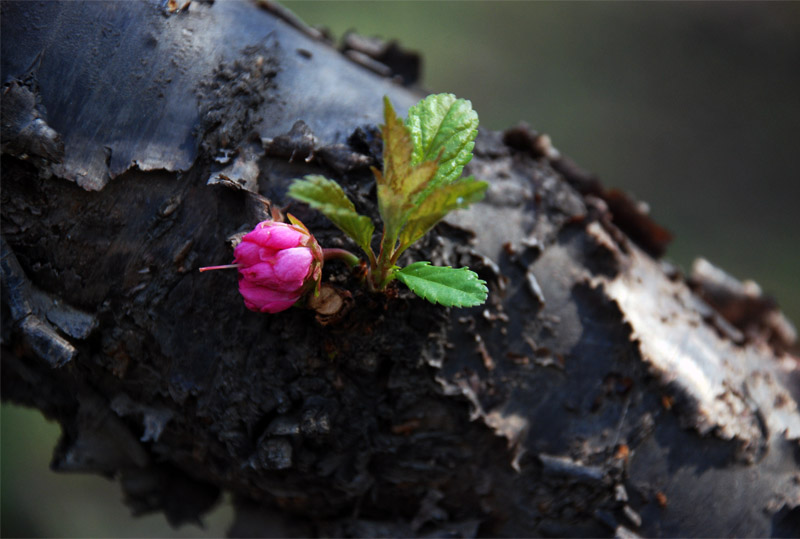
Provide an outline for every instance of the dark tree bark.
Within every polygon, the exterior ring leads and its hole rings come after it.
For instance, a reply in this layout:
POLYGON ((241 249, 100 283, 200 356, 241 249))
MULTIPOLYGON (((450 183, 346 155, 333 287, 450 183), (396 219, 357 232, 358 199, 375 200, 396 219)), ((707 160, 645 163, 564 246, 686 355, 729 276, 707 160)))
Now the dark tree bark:
POLYGON ((2 7, 3 148, 2 165, 2 397, 38 409, 61 424, 64 434, 53 456, 53 469, 116 475, 134 513, 161 509, 173 525, 196 520, 213 505, 222 489, 233 492, 238 513, 231 535, 470 536, 608 535, 691 536, 774 536, 797 534, 800 511, 798 373, 793 331, 772 302, 706 264, 698 264, 690 280, 657 259, 669 237, 625 196, 606 190, 524 125, 502 133, 480 132, 468 172, 491 183, 486 200, 447 219, 407 257, 474 269, 490 284, 489 302, 478 309, 451 310, 428 304, 399 288, 386 295, 367 293, 342 264, 326 264, 324 279, 352 297, 334 318, 297 308, 277 315, 258 315, 243 308, 233 273, 198 274, 197 267, 231 260, 229 240, 277 208, 298 215, 326 246, 353 246, 323 217, 284 196, 290 179, 314 172, 339 180, 361 212, 378 219, 370 166, 381 162, 377 128, 384 94, 403 112, 422 95, 410 87, 418 59, 393 47, 351 39, 345 55, 271 4, 193 2, 186 7, 148 3, 4 3, 2 7))

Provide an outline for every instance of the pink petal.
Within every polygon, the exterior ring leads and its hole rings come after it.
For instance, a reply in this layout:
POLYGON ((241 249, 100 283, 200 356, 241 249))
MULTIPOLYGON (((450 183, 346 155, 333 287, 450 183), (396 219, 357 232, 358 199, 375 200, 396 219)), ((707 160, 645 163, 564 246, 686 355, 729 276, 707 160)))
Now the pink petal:
POLYGON ((290 225, 269 221, 264 221, 243 238, 256 243, 263 247, 278 250, 301 246, 308 236, 290 225))
POLYGON ((309 272, 313 256, 310 250, 304 247, 296 247, 278 252, 275 258, 274 270, 276 279, 286 283, 297 283, 302 284, 309 272))
POLYGON ((259 263, 248 266, 240 267, 239 272, 243 278, 251 282, 252 283, 273 288, 277 288, 274 284, 276 281, 275 272, 272 264, 264 263, 259 263))
POLYGON ((235 263, 241 264, 247 266, 255 264, 261 261, 259 254, 260 247, 255 243, 243 240, 234 248, 234 255, 235 263))
POLYGON ((274 264, 275 260, 275 255, 280 251, 273 249, 264 247, 260 247, 258 254, 260 261, 269 263, 274 264))
POLYGON ((253 283, 242 278, 239 282, 239 290, 244 299, 245 306, 249 309, 258 312, 263 312, 276 313, 287 309, 293 305, 300 297, 296 293, 276 291, 253 283))

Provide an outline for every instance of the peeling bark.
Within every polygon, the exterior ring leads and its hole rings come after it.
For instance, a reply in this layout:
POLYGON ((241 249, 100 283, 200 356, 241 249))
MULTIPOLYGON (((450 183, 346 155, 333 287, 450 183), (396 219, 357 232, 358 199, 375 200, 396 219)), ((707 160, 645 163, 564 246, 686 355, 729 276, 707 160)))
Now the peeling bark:
POLYGON ((323 281, 349 308, 339 316, 320 318, 311 310, 295 309, 273 316, 251 313, 242 306, 232 273, 198 274, 198 266, 226 262, 232 255, 228 241, 274 211, 289 211, 305 222, 325 247, 354 247, 323 217, 284 196, 291 178, 318 172, 338 180, 362 213, 378 218, 370 167, 381 162, 376 127, 385 93, 402 113, 421 96, 393 80, 413 82, 413 63, 395 49, 349 39, 345 55, 269 3, 196 2, 181 10, 150 3, 6 3, 2 4, 3 142, 2 168, 3 399, 36 407, 62 424, 63 435, 52 460, 55 469, 116 475, 135 514, 161 509, 173 525, 195 521, 214 504, 222 488, 233 493, 238 514, 231 535, 436 536, 646 535, 651 536, 790 535, 797 532, 800 499, 797 347, 791 326, 759 292, 699 266, 690 282, 657 258, 669 236, 628 199, 607 190, 554 149, 546 138, 521 125, 503 133, 481 132, 467 172, 491 183, 485 201, 451 216, 404 257, 475 269, 490 286, 489 303, 479 308, 449 310, 429 304, 398 287, 387 295, 368 293, 342 263, 326 264, 323 281))

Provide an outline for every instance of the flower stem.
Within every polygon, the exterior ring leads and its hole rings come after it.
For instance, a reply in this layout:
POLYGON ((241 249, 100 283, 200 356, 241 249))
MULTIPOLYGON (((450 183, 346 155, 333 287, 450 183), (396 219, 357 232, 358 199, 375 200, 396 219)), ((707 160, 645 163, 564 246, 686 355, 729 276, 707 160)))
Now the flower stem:
POLYGON ((214 270, 239 268, 242 265, 238 264, 227 264, 229 265, 224 265, 205 267, 199 268, 199 271, 202 272, 214 270))
POLYGON ((322 248, 323 258, 325 261, 338 259, 343 261, 351 267, 355 267, 360 263, 360 259, 354 254, 344 249, 336 248, 322 248))

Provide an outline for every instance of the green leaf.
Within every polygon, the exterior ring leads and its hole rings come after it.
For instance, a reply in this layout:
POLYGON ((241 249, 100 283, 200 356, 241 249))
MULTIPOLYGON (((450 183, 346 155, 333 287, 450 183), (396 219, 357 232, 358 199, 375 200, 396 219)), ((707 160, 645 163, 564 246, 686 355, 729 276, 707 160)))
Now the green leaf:
POLYGON ((427 195, 434 186, 449 184, 459 178, 465 165, 471 160, 479 120, 477 113, 473 109, 470 101, 456 98, 453 94, 435 94, 425 98, 410 109, 406 124, 409 129, 414 148, 411 164, 438 159, 439 164, 438 171, 426 190, 427 195))
POLYGON ((399 239, 398 255, 408 247, 422 237, 445 216, 451 211, 466 207, 470 204, 479 201, 483 198, 488 187, 488 183, 476 180, 470 176, 434 190, 410 214, 407 223, 401 233, 399 239))
POLYGON ((336 182, 319 175, 308 175, 303 179, 295 179, 289 188, 288 196, 305 203, 318 210, 331 220, 335 225, 351 238, 369 255, 371 251, 371 240, 374 229, 374 225, 370 218, 358 214, 353 204, 336 182))
POLYGON ((384 165, 382 177, 378 178, 379 184, 385 185, 394 192, 402 193, 402 184, 406 176, 410 175, 413 144, 408 130, 398 117, 389 99, 385 95, 384 100, 384 125, 381 126, 383 143, 383 157, 384 165))
POLYGON ((384 113, 385 123, 382 127, 384 172, 373 169, 378 187, 379 210, 388 231, 399 231, 405 221, 407 214, 413 207, 413 200, 420 191, 425 188, 437 172, 437 162, 433 161, 418 164, 412 163, 413 143, 407 128, 394 110, 389 99, 384 97, 384 113))
POLYGON ((403 283, 417 295, 433 303, 438 303, 445 306, 467 307, 479 305, 485 302, 488 292, 485 281, 479 279, 477 275, 466 267, 458 269, 447 267, 432 266, 426 261, 421 261, 412 264, 395 272, 394 276, 403 283))

